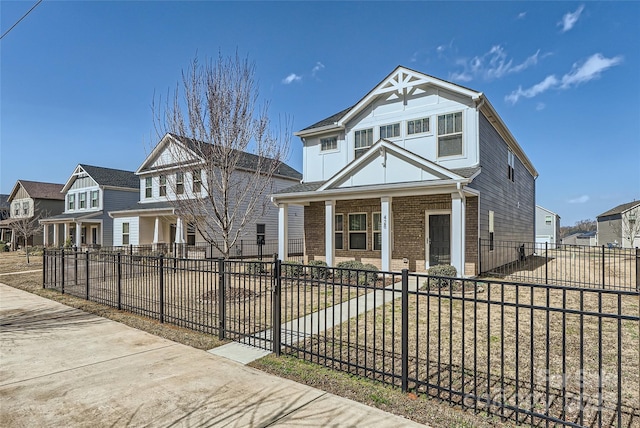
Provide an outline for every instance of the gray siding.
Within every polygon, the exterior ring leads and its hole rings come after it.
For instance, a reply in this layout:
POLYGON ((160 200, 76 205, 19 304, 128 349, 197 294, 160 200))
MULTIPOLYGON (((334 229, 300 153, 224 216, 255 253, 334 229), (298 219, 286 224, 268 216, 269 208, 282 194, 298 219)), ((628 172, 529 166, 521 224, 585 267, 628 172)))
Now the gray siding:
POLYGON ((622 216, 619 214, 615 215, 598 218, 597 225, 597 237, 599 245, 605 245, 616 242, 621 245, 622 237, 621 231, 622 229, 622 216))
MULTIPOLYGON (((479 118, 479 142, 481 174, 468 186, 480 191, 479 204, 479 238, 485 240, 489 240, 489 210, 494 211, 494 238, 495 242, 506 241, 512 241, 516 243, 535 242, 535 179, 518 158, 515 159, 515 182, 510 181, 507 176, 508 156, 508 147, 506 143, 481 112, 479 118)), ((513 254, 503 251, 503 260, 494 259, 497 266, 515 260, 517 253, 514 248, 513 254)), ((483 260, 489 260, 488 254, 483 254, 483 260)), ((494 267, 483 264, 483 269, 494 267)))
POLYGON ((135 206, 139 199, 139 191, 137 190, 128 191, 109 189, 103 189, 103 206, 102 215, 99 217, 102 221, 102 246, 113 246, 113 220, 108 213, 110 211, 115 211, 124 210, 133 206, 135 206))

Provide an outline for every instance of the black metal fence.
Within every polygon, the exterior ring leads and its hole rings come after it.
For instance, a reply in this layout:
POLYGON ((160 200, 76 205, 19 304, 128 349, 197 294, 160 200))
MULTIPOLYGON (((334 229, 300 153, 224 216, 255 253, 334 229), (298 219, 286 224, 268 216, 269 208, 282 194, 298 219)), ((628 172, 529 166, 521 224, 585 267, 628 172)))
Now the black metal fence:
POLYGON ((44 286, 182 326, 291 355, 419 393, 437 397, 467 409, 491 413, 519 424, 575 426, 638 426, 640 422, 640 338, 639 295, 637 291, 531 284, 504 281, 444 278, 412 273, 377 272, 312 265, 306 266, 281 262, 194 260, 116 255, 100 256, 89 253, 44 252, 44 286))
POLYGON ((479 271, 481 275, 501 278, 512 281, 519 281, 531 283, 551 284, 611 289, 640 290, 640 248, 621 248, 601 246, 565 245, 558 244, 483 240, 479 241, 479 271))

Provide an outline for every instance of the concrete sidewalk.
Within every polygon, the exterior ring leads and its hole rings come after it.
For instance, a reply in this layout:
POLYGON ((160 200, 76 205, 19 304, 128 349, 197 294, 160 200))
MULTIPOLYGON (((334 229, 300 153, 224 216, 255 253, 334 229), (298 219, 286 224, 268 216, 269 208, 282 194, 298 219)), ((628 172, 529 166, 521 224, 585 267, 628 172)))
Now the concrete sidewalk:
POLYGON ((215 355, 151 335, 110 320, 104 319, 22 291, 0 284, 0 427, 48 426, 200 426, 227 426, 250 427, 283 426, 335 426, 417 427, 421 425, 370 407, 288 380, 276 377, 215 355))

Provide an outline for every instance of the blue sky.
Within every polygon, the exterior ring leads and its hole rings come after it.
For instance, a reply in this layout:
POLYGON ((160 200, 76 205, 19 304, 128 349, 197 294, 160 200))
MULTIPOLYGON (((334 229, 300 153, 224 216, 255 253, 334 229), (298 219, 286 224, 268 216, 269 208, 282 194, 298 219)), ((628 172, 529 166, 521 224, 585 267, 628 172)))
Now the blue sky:
MULTIPOLYGON (((237 53, 254 61, 262 100, 269 100, 272 121, 289 114, 296 131, 354 104, 399 64, 485 93, 540 173, 537 183, 537 203, 559 214, 563 225, 572 225, 578 220, 591 218, 619 204, 640 198, 640 2, 278 2, 44 1, 0 41, 0 193, 9 193, 17 179, 65 183, 78 162, 135 171, 156 141, 150 108, 155 94, 164 94, 178 82, 181 72, 196 55, 202 60, 237 53)), ((37 1, 1 1, 0 10, 2 34, 37 1)), ((293 136, 289 165, 302 170, 301 142, 293 136)))

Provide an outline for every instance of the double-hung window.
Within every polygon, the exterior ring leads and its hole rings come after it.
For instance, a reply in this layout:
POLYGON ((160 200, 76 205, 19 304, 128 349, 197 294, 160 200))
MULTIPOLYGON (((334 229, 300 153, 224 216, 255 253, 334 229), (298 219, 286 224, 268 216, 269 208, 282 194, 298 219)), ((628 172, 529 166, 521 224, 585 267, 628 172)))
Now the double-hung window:
POLYGON ((399 122, 394 124, 380 126, 380 138, 392 138, 399 137, 400 135, 400 126, 399 122))
POLYGON ((367 250, 367 217, 366 213, 356 213, 354 214, 349 214, 348 218, 349 236, 349 250, 367 250))
POLYGON ((128 222, 122 224, 122 245, 129 245, 130 241, 129 224, 128 222))
POLYGON ((381 250, 382 247, 381 242, 381 212, 374 212, 372 215, 372 220, 373 242, 373 250, 381 250))
POLYGON ((321 151, 337 150, 337 137, 330 137, 328 138, 323 138, 319 141, 321 141, 321 151))
POLYGON ((91 207, 93 208, 97 208, 99 204, 98 197, 99 197, 98 192, 96 189, 95 191, 91 191, 91 207))
POLYGON ((14 214, 16 217, 19 216, 20 210, 20 205, 21 204, 18 203, 14 204, 14 214))
POLYGON ((198 195, 201 191, 201 186, 202 180, 201 175, 201 171, 200 169, 196 169, 192 171, 193 185, 193 193, 198 195))
POLYGON ((75 208, 75 194, 69 194, 68 197, 68 209, 70 210, 74 210, 75 208))
POLYGON ((342 250, 343 248, 343 214, 336 214, 334 222, 334 233, 335 249, 342 250))
POLYGON ((166 196, 166 191, 167 183, 166 176, 164 175, 160 175, 159 178, 159 196, 166 196))
POLYGON ((427 118, 416 119, 407 121, 407 135, 410 135, 422 133, 426 133, 430 132, 430 124, 428 116, 427 118))
POLYGON ((367 129, 354 131, 354 135, 355 157, 356 159, 363 155, 373 143, 373 128, 367 129))
POLYGON ((151 177, 147 177, 145 180, 145 198, 151 198, 152 196, 152 179, 151 177))
POLYGON ((552 225, 552 216, 550 215, 546 215, 545 218, 545 224, 549 226, 552 225))
POLYGON ((29 214, 29 202, 23 202, 23 215, 25 215, 25 216, 29 214))
POLYGON ((515 180, 515 171, 514 166, 515 168, 515 157, 514 153, 510 150, 508 152, 508 166, 507 171, 508 169, 508 174, 507 174, 509 181, 510 179, 513 183, 515 180))
POLYGON ((83 192, 79 194, 79 209, 86 209, 86 192, 83 192))
POLYGON ((462 112, 438 115, 438 139, 437 156, 440 157, 462 155, 463 152, 462 147, 462 112))
POLYGON ((184 173, 182 172, 177 172, 176 175, 176 194, 180 195, 184 193, 184 173))

